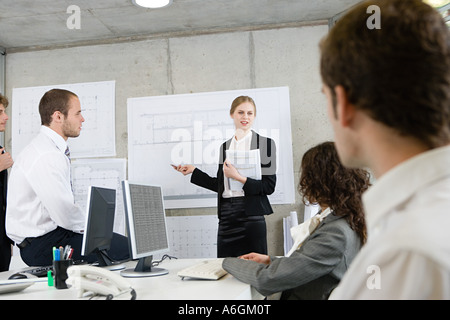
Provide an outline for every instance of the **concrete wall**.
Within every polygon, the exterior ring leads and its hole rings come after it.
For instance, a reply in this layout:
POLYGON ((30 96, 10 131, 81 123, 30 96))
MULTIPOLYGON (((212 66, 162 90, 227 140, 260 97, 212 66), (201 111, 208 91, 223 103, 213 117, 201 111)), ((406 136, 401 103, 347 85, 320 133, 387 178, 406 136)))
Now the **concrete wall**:
MULTIPOLYGON (((127 98, 133 97, 269 87, 289 86, 290 92, 295 182, 297 186, 301 157, 306 150, 316 144, 334 138, 326 116, 326 101, 321 92, 321 82, 319 72, 319 41, 328 32, 328 25, 319 25, 224 33, 155 39, 136 42, 118 43, 37 51, 11 53, 6 56, 6 95, 12 97, 12 88, 56 84, 116 80, 116 145, 118 158, 127 158, 127 98)), ((295 209, 301 222, 304 208, 297 193, 295 204, 274 206, 275 213, 267 217, 269 254, 283 255, 282 218, 295 209)), ((216 214, 216 208, 168 210, 168 215, 216 214)), ((11 149, 11 131, 9 126, 6 135, 6 146, 11 149)))

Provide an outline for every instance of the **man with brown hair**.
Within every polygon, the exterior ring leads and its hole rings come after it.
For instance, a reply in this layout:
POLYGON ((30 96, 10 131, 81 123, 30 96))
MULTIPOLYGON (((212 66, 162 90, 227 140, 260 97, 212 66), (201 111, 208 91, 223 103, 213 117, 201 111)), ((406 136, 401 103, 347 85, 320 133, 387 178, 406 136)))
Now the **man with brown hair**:
MULTIPOLYGON (((0 272, 9 270, 10 261, 11 261, 12 246, 13 242, 6 234, 5 223, 6 206, 7 184, 7 178, 8 174, 7 169, 13 165, 13 161, 10 153, 6 152, 2 146, 0 146, 0 272)), ((7 108, 9 103, 7 98, 0 94, 0 132, 4 132, 6 128, 6 124, 9 118, 5 110, 7 108)))
POLYGON ((339 286, 330 297, 334 299, 450 299, 450 204, 450 32, 438 12, 419 0, 381 0, 364 2, 353 9, 336 24, 321 44, 321 72, 328 103, 328 114, 335 133, 336 146, 342 163, 349 167, 369 167, 378 181, 363 196, 368 232, 368 241, 355 259, 339 286), (377 6, 381 15, 380 29, 367 28, 368 6, 377 6))
MULTIPOLYGON (((39 133, 18 155, 10 174, 6 227, 8 235, 19 247, 22 260, 30 266, 47 266, 52 264, 52 247, 56 247, 69 245, 74 249, 73 260, 81 260, 82 232, 85 226, 85 213, 75 204, 71 185, 70 162, 67 141, 71 137, 79 137, 84 119, 81 113, 81 106, 77 95, 69 91, 60 89, 54 89, 45 93, 40 102, 39 107, 42 125, 39 133)), ((127 238, 114 233, 111 246, 111 258, 118 260, 126 260, 129 256, 127 238)))

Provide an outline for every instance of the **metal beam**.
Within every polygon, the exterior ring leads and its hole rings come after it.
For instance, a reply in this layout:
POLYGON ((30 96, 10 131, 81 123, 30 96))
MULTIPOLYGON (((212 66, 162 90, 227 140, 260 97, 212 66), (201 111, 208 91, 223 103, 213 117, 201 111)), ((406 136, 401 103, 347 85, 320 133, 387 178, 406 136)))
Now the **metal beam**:
MULTIPOLYGON (((5 95, 5 71, 6 55, 6 51, 7 50, 2 47, 0 47, 0 93, 4 95, 5 95)), ((0 136, 0 144, 1 146, 5 146, 5 133, 1 131, 0 136)))
POLYGON ((0 47, 0 93, 4 94, 5 90, 5 66, 6 50, 2 47, 0 47))

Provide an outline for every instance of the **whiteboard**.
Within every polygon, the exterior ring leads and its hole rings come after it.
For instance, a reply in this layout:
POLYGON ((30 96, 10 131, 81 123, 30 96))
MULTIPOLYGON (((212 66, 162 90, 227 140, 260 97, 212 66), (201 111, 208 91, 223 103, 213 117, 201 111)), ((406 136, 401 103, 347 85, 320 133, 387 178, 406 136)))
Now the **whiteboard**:
POLYGON ((39 103, 43 95, 48 91, 55 88, 68 90, 76 94, 79 98, 81 105, 82 114, 85 119, 82 128, 80 136, 76 138, 69 138, 68 143, 71 153, 71 158, 103 157, 116 156, 115 141, 115 81, 83 83, 20 88, 14 88, 12 96, 12 154, 14 158, 40 131, 41 121, 39 113, 39 103))
POLYGON ((190 177, 175 171, 169 164, 193 164, 214 178, 217 172, 220 145, 234 135, 234 124, 228 113, 233 100, 240 95, 248 95, 254 99, 257 109, 253 129, 261 135, 272 138, 277 145, 277 183, 275 193, 269 197, 272 204, 289 204, 295 202, 289 92, 289 87, 270 88, 253 89, 135 98, 129 98, 127 102, 128 112, 128 168, 129 180, 138 183, 161 185, 164 191, 165 207, 169 209, 203 207, 215 207, 217 203, 217 194, 190 183, 190 177))

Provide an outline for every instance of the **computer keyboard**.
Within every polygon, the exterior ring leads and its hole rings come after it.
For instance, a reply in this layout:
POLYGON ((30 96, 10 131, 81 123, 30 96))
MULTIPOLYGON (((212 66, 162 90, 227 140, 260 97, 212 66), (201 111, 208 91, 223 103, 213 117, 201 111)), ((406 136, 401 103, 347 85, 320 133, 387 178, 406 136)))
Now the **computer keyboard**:
POLYGON ((186 268, 178 272, 177 275, 183 279, 186 277, 191 278, 213 280, 218 280, 228 273, 222 267, 222 263, 223 259, 214 259, 212 260, 207 260, 202 262, 186 268))
MULTIPOLYGON (((37 277, 47 277, 48 270, 49 271, 53 271, 53 266, 51 265, 47 265, 49 266, 32 267, 34 268, 22 271, 23 273, 27 273, 33 275, 37 277)), ((75 265, 87 264, 87 262, 83 260, 73 260, 72 262, 74 266, 75 265)))
POLYGON ((47 272, 53 270, 53 267, 51 266, 44 266, 40 267, 36 267, 32 269, 23 271, 23 273, 28 273, 37 277, 47 277, 47 272))

